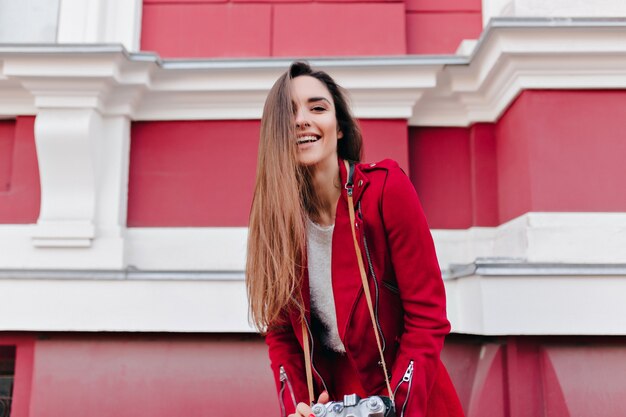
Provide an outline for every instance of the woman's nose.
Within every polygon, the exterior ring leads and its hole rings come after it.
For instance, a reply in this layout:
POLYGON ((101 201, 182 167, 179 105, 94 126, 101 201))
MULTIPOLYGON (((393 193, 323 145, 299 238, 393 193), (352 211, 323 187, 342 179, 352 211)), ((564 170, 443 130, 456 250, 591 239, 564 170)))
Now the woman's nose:
POLYGON ((305 114, 302 110, 298 110, 296 114, 296 118, 295 120, 297 129, 298 128, 302 128, 310 126, 310 124, 307 119, 305 114))

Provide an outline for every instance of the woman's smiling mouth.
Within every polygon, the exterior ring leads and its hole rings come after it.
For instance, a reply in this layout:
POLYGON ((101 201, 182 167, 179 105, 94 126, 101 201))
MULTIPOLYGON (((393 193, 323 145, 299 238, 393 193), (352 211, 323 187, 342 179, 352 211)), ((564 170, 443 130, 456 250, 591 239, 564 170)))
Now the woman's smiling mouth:
POLYGON ((313 135, 304 135, 306 136, 302 136, 298 137, 297 143, 298 145, 315 142, 319 140, 320 138, 319 136, 313 135))

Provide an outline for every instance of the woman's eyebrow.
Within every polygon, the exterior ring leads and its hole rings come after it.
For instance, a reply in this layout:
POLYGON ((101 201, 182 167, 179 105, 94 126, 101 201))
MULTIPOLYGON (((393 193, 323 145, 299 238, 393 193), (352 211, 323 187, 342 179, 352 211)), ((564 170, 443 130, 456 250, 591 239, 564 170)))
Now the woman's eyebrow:
POLYGON ((323 97, 312 97, 307 100, 308 104, 309 103, 321 101, 325 101, 329 104, 331 104, 330 102, 327 98, 323 97))

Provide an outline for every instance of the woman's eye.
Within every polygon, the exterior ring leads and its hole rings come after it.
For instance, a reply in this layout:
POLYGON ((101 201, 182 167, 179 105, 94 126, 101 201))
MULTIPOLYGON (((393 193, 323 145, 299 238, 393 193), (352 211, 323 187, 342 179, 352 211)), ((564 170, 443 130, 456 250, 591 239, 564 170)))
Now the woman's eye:
POLYGON ((324 107, 320 106, 316 106, 311 109, 314 111, 325 111, 326 109, 324 107))

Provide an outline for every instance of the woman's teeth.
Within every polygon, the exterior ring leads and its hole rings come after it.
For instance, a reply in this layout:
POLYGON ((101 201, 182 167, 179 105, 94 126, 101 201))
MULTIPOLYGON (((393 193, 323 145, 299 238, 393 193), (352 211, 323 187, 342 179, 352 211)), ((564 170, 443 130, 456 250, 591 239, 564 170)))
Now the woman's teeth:
POLYGON ((319 137, 315 136, 305 136, 298 138, 297 143, 297 144, 301 144, 313 142, 319 140, 319 137))

